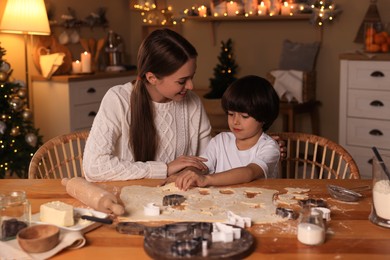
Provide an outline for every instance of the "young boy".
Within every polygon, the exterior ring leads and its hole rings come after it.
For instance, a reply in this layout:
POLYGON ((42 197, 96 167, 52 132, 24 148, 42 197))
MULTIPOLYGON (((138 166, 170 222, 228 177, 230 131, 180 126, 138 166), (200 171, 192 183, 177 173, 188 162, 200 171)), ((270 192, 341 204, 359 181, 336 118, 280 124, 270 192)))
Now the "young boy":
POLYGON ((206 148, 205 153, 200 156, 207 159, 208 172, 203 172, 194 168, 188 168, 173 178, 169 179, 165 182, 175 181, 176 186, 180 189, 185 190, 193 186, 203 187, 207 186, 230 185, 248 182, 260 178, 276 178, 278 170, 277 167, 280 155, 280 151, 278 143, 265 133, 269 128, 277 117, 279 112, 279 98, 276 92, 272 86, 266 79, 256 76, 245 76, 231 84, 222 97, 222 106, 228 117, 228 124, 231 132, 224 132, 219 134, 212 139, 206 148))

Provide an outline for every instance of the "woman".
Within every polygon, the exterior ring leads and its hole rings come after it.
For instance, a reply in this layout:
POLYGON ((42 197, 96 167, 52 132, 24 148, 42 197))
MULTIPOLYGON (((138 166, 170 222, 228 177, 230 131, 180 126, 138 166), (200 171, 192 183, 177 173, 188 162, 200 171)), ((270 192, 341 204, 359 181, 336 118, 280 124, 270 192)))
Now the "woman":
POLYGON ((182 170, 187 167, 195 167, 201 170, 207 169, 203 159, 196 156, 204 150, 210 139, 211 126, 200 99, 197 95, 188 90, 193 90, 193 79, 196 69, 196 63, 197 53, 195 48, 184 38, 179 34, 168 29, 160 29, 152 32, 141 44, 138 54, 138 76, 135 84, 129 83, 112 87, 104 97, 91 129, 84 152, 83 167, 87 181, 114 181, 147 178, 165 178, 182 170))

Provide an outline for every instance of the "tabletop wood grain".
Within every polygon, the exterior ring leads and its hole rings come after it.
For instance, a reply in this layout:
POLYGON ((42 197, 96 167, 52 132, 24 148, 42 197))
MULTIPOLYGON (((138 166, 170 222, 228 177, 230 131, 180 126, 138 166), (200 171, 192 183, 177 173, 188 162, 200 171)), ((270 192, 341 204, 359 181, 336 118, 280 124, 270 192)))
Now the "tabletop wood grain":
MULTIPOLYGON (((390 229, 378 226, 368 220, 372 203, 372 190, 362 192, 365 196, 362 200, 352 203, 339 202, 331 198, 326 189, 327 183, 351 188, 366 185, 371 185, 371 180, 306 180, 284 179, 271 179, 269 180, 258 180, 241 186, 270 188, 285 192, 284 187, 310 188, 310 198, 322 199, 326 201, 331 211, 331 219, 327 224, 326 242, 318 246, 308 246, 300 243, 297 239, 296 228, 297 224, 296 220, 289 220, 282 223, 255 225, 248 229, 254 237, 256 246, 247 259, 365 259, 390 259, 390 229)), ((85 234, 87 242, 83 248, 75 250, 66 250, 56 255, 53 259, 123 259, 127 258, 136 259, 150 259, 143 247, 143 236, 121 234, 116 231, 115 222, 111 225, 104 225, 85 234)), ((67 194, 65 187, 61 185, 60 180, 21 180, 5 179, 0 181, 0 192, 23 190, 27 192, 27 196, 32 206, 32 214, 39 212, 39 206, 47 201, 58 200, 80 207, 85 206, 67 194)), ((99 183, 97 184, 119 196, 121 187, 132 185, 157 186, 162 180, 150 180, 144 179, 134 181, 99 183)))

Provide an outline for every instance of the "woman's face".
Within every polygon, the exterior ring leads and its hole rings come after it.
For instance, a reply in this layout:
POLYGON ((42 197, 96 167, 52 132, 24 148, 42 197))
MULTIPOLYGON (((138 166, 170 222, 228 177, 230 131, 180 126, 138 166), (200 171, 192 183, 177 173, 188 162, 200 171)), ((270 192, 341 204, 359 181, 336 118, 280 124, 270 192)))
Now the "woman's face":
POLYGON ((185 64, 172 74, 164 77, 160 79, 156 78, 151 72, 146 73, 146 77, 148 80, 149 84, 147 85, 147 89, 153 101, 161 103, 172 101, 182 101, 184 98, 188 90, 193 90, 193 82, 192 82, 196 69, 196 59, 194 58, 188 60, 185 64))

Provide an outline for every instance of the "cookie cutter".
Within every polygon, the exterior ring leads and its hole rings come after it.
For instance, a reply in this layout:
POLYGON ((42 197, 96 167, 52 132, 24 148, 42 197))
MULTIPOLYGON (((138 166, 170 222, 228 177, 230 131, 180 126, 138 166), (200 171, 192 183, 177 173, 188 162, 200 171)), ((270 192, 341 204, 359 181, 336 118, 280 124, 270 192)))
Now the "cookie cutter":
POLYGON ((330 209, 322 207, 315 207, 311 209, 314 210, 318 210, 322 212, 323 218, 324 220, 329 221, 331 220, 330 216, 331 212, 330 209))
POLYGON ((156 216, 160 215, 160 208, 153 203, 149 203, 145 206, 144 207, 144 215, 147 216, 156 216))
POLYGON ((200 240, 198 239, 192 239, 188 240, 180 240, 174 241, 174 242, 171 247, 171 252, 174 256, 187 257, 195 256, 196 255, 202 251, 202 244, 200 240))
POLYGON ((293 219, 293 220, 298 218, 299 214, 295 212, 291 209, 284 208, 280 207, 277 207, 275 212, 277 215, 283 217, 281 218, 293 219))
POLYGON ((175 194, 171 194, 169 195, 165 195, 163 198, 163 205, 166 206, 175 206, 179 205, 183 202, 185 201, 185 197, 183 195, 175 194))
POLYGON ((211 234, 212 236, 212 242, 225 242, 223 243, 231 242, 235 239, 240 239, 241 237, 241 229, 239 228, 234 227, 230 225, 218 222, 214 223, 213 224, 213 230, 211 234))
POLYGON ((328 208, 327 205, 327 204, 324 200, 320 199, 308 199, 306 200, 299 200, 299 205, 302 207, 307 207, 305 206, 314 207, 321 207, 328 208))
POLYGON ((249 227, 251 227, 251 218, 247 217, 242 217, 236 214, 231 211, 229 211, 227 212, 228 218, 227 223, 229 224, 238 226, 242 228, 249 227))
POLYGON ((137 235, 144 235, 145 230, 145 226, 134 222, 119 222, 116 226, 117 233, 118 232, 122 234, 137 235))

